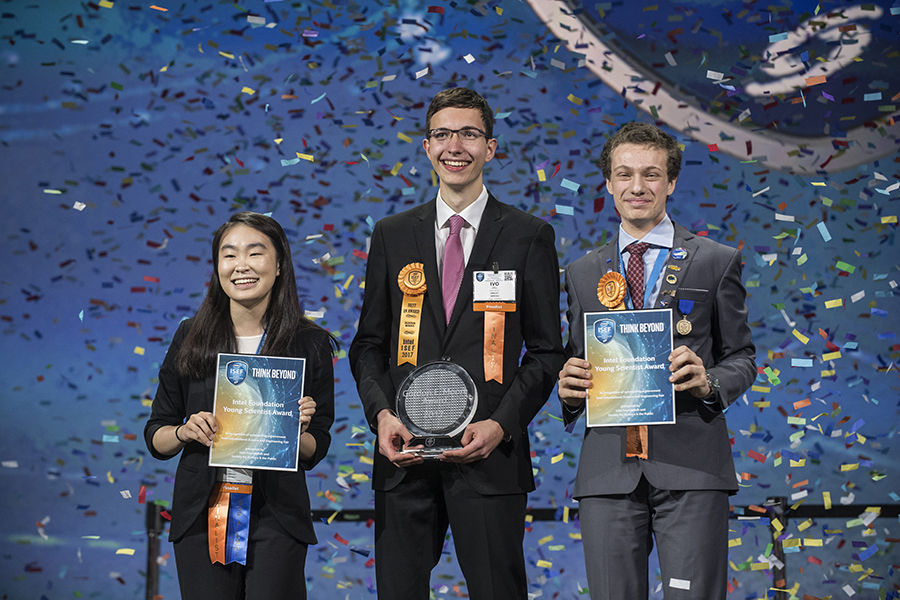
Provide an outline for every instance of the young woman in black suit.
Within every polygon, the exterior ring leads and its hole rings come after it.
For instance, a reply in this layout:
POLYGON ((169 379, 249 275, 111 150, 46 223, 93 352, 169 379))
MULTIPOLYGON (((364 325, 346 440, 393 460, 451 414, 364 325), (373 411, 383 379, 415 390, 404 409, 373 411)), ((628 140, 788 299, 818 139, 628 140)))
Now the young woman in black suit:
POLYGON ((180 323, 159 373, 159 386, 144 433, 147 446, 154 457, 165 461, 181 453, 176 473, 170 533, 183 598, 249 599, 306 598, 304 565, 309 544, 316 544, 305 474, 324 458, 330 443, 329 429, 334 421, 332 356, 337 345, 334 337, 305 317, 299 303, 289 245, 284 231, 274 219, 254 212, 237 213, 216 231, 212 245, 214 267, 205 298, 196 316, 180 323), (304 397, 298 401, 301 427, 300 468, 296 472, 208 467, 209 451, 218 428, 212 412, 218 352, 306 358, 304 397), (252 483, 246 564, 211 562, 207 510, 217 482, 252 483))

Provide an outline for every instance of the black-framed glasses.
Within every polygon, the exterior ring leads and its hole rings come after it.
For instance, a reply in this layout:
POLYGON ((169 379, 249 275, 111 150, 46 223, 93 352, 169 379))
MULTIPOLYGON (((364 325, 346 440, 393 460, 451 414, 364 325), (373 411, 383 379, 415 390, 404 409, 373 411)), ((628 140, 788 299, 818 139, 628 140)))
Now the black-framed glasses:
POLYGON ((446 128, 439 128, 428 130, 428 137, 434 141, 440 143, 449 142, 452 138, 453 134, 456 134, 459 140, 464 144, 472 144, 477 142, 483 138, 487 139, 487 134, 482 130, 472 127, 467 127, 455 130, 446 128))

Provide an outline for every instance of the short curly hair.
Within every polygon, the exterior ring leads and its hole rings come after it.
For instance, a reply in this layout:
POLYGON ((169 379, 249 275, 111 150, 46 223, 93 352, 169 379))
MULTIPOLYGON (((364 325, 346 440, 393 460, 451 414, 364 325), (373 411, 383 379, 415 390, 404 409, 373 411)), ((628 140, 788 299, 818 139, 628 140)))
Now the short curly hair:
POLYGON ((613 151, 622 144, 633 144, 657 148, 665 151, 667 155, 667 176, 670 181, 676 180, 680 172, 682 160, 681 151, 676 140, 656 126, 646 123, 632 121, 621 126, 615 134, 606 141, 600 156, 600 164, 603 175, 607 180, 611 177, 613 151))
POLYGON ((431 119, 437 112, 446 108, 452 108, 475 109, 480 111, 488 141, 493 138, 493 131, 494 119, 493 112, 485 98, 473 90, 459 87, 461 88, 450 88, 442 91, 435 95, 431 102, 426 114, 426 137, 431 129, 431 119))

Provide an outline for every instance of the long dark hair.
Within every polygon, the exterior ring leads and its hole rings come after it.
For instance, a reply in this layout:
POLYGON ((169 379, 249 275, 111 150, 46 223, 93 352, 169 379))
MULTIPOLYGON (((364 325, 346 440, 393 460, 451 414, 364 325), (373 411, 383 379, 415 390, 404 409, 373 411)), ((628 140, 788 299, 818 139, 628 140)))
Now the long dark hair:
MULTIPOLYGON (((337 340, 305 316, 300 307, 289 242, 283 229, 273 218, 253 212, 241 212, 235 214, 215 232, 212 244, 213 267, 205 297, 180 348, 176 364, 178 372, 183 376, 202 379, 215 373, 217 352, 237 353, 237 343, 230 311, 230 300, 222 287, 218 274, 219 249, 226 233, 237 225, 246 225, 267 236, 273 242, 280 271, 274 283, 265 315, 267 326, 264 344, 259 354, 289 357, 297 335, 307 330, 320 332, 330 341, 324 345, 333 351, 337 348, 337 340)), ((307 349, 315 351, 314 346, 308 345, 307 349)))

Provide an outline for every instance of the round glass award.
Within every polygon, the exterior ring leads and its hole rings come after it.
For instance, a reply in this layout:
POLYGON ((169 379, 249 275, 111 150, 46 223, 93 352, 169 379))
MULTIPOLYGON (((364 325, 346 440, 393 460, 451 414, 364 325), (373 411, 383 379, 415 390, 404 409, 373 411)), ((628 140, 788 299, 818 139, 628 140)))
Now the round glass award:
POLYGON ((477 390, 471 377, 460 365, 447 361, 434 361, 418 367, 407 375, 397 392, 397 410, 399 419, 415 438, 407 446, 424 446, 424 448, 405 451, 434 458, 446 450, 462 447, 458 438, 472 419, 478 404, 477 390))

